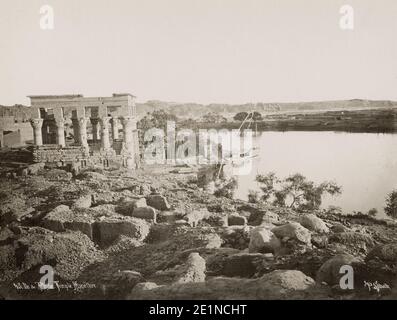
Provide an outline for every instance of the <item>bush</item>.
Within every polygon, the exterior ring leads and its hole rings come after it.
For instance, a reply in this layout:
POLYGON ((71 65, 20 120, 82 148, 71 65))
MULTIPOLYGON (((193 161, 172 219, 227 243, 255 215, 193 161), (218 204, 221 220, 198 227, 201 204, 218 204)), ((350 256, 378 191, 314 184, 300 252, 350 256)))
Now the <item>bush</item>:
POLYGON ((385 210, 385 214, 393 218, 397 218, 397 190, 393 190, 392 192, 387 195, 386 201, 386 205, 384 209, 385 210))
POLYGON ((334 182, 326 181, 320 184, 316 184, 299 173, 294 174, 282 180, 278 179, 275 174, 275 173, 271 172, 264 175, 257 175, 256 180, 260 185, 262 193, 261 200, 267 203, 271 203, 274 205, 284 207, 288 207, 292 209, 301 211, 319 209, 322 202, 322 197, 324 194, 337 195, 341 193, 341 187, 334 182))
POLYGON ((231 199, 234 197, 234 193, 237 186, 237 181, 235 178, 231 178, 219 187, 214 193, 215 196, 218 197, 225 197, 231 199))
POLYGON ((259 203, 260 201, 260 195, 258 191, 250 190, 249 191, 248 198, 248 202, 251 203, 259 203))

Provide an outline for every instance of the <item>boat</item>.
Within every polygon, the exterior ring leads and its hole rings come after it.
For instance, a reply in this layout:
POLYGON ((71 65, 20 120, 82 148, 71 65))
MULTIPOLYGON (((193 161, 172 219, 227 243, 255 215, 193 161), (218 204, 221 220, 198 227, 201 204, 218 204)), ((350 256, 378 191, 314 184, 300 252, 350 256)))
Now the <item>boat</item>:
POLYGON ((223 162, 223 163, 228 164, 230 164, 235 167, 238 166, 244 165, 246 162, 259 157, 258 149, 257 147, 253 147, 237 155, 231 155, 224 157, 223 162))

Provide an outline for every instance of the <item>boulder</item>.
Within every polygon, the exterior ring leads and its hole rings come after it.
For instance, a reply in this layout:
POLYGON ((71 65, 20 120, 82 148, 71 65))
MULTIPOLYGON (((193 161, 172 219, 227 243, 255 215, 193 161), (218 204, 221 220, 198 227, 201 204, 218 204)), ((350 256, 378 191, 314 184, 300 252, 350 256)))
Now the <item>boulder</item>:
POLYGON ((200 221, 201 221, 208 218, 211 214, 207 209, 203 209, 199 210, 195 210, 190 213, 186 214, 183 218, 191 227, 196 227, 200 221))
POLYGON ((316 277, 316 281, 319 283, 326 283, 331 286, 334 285, 339 284, 340 279, 344 274, 340 274, 340 268, 345 265, 351 265, 355 263, 360 263, 360 260, 349 254, 339 254, 328 260, 323 264, 317 272, 316 277))
POLYGON ((222 268, 216 274, 229 277, 244 277, 248 278, 253 276, 257 272, 256 265, 263 261, 263 254, 257 253, 236 253, 238 254, 233 254, 226 257, 222 263, 222 268))
POLYGON ((300 221, 301 225, 310 230, 315 232, 322 233, 328 233, 329 229, 323 220, 313 214, 309 214, 301 217, 300 221))
POLYGON ((237 208, 238 212, 245 211, 250 213, 248 220, 249 224, 251 225, 255 225, 255 226, 259 225, 263 222, 276 223, 280 220, 278 214, 272 211, 268 211, 268 210, 263 208, 262 205, 258 204, 250 203, 245 203, 238 206, 237 208))
POLYGON ((241 250, 243 250, 247 249, 250 241, 250 230, 251 230, 249 226, 230 226, 225 228, 224 228, 222 233, 221 234, 222 238, 224 242, 224 247, 233 248, 241 250))
POLYGON ((176 281, 176 283, 199 282, 204 282, 205 280, 206 264, 205 260, 199 255, 199 253, 194 252, 189 255, 186 265, 186 270, 180 275, 176 281))
POLYGON ((81 213, 90 215, 96 217, 111 217, 115 216, 117 217, 121 216, 116 212, 116 206, 112 204, 102 204, 94 207, 92 207, 88 209, 84 209, 76 210, 77 212, 81 212, 81 213))
POLYGON ((143 197, 139 198, 137 198, 133 200, 132 199, 133 205, 134 208, 139 208, 146 207, 147 205, 146 199, 143 197))
POLYGON ((266 274, 260 278, 254 279, 219 277, 212 278, 205 282, 193 283, 177 283, 170 285, 157 286, 156 284, 146 285, 142 283, 134 287, 128 299, 141 299, 145 300, 162 299, 174 299, 178 300, 185 299, 228 300, 244 299, 249 300, 282 299, 307 299, 308 295, 315 284, 315 281, 301 272, 296 270, 277 270, 266 274))
POLYGON ((230 226, 239 225, 243 226, 247 224, 247 218, 243 216, 237 214, 233 214, 228 216, 228 225, 230 226))
POLYGON ((263 215, 261 224, 264 223, 278 223, 280 219, 278 214, 274 212, 268 211, 266 211, 263 215))
POLYGON ((129 198, 125 199, 122 199, 122 202, 117 206, 116 211, 121 214, 128 216, 134 216, 133 211, 137 208, 143 208, 147 207, 146 199, 145 198, 127 199, 129 198))
POLYGON ((147 205, 148 205, 158 210, 168 210, 170 209, 170 205, 168 203, 167 199, 163 196, 155 194, 152 194, 146 197, 147 205))
POLYGON ((311 240, 312 244, 316 247, 319 248, 326 248, 328 244, 328 236, 323 234, 314 234, 316 235, 312 235, 311 240))
POLYGON ((66 213, 67 215, 71 215, 71 211, 69 207, 64 205, 60 205, 50 212, 44 217, 42 221, 41 226, 47 229, 51 230, 55 232, 61 232, 65 231, 64 223, 65 219, 64 217, 66 213), (65 213, 63 216, 62 213, 65 213))
POLYGON ((107 192, 101 192, 93 194, 93 201, 94 205, 111 204, 117 203, 117 202, 121 200, 121 195, 118 193, 109 191, 107 192))
POLYGON ((34 163, 36 164, 32 164, 27 167, 27 170, 29 174, 34 175, 38 174, 39 171, 44 169, 45 165, 45 163, 34 163))
POLYGON ((92 225, 94 221, 94 219, 82 214, 76 213, 70 210, 68 206, 60 205, 50 212, 44 217, 42 221, 41 226, 47 229, 51 230, 55 232, 63 232, 67 230, 79 231, 87 235, 92 241, 93 237, 93 229, 92 225))
POLYGON ((281 247, 281 243, 279 239, 275 236, 273 232, 268 229, 264 227, 257 227, 250 231, 249 253, 275 253, 281 247))
POLYGON ((396 263, 397 261, 397 244, 395 243, 390 243, 388 244, 378 245, 371 250, 366 257, 366 261, 374 260, 377 259, 384 262, 389 263, 396 263))
POLYGON ((0 245, 7 242, 14 237, 14 232, 10 229, 6 227, 0 227, 0 245))
POLYGON ((350 247, 355 250, 360 251, 366 252, 375 245, 375 243, 371 236, 364 234, 356 232, 342 232, 340 233, 336 233, 332 234, 329 238, 329 242, 332 243, 337 242, 335 243, 340 243, 349 247, 350 247))
POLYGON ((279 239, 288 238, 297 240, 300 242, 308 245, 311 244, 311 235, 310 231, 297 222, 290 222, 286 224, 278 227, 276 227, 271 230, 279 239))
POLYGON ((85 195, 76 200, 73 205, 73 208, 90 208, 92 204, 92 196, 90 195, 85 195))
POLYGON ((142 291, 151 290, 159 287, 156 283, 152 282, 140 282, 142 283, 138 283, 134 288, 134 291, 138 292, 142 290, 142 291))
POLYGON ((208 249, 215 249, 220 248, 223 242, 221 238, 218 234, 214 233, 209 233, 202 237, 202 239, 205 243, 206 241, 205 247, 208 249))
POLYGON ((121 282, 125 283, 126 282, 129 284, 135 285, 136 284, 143 281, 144 279, 141 273, 136 271, 130 270, 126 270, 120 271, 121 270, 118 271, 112 275, 112 280, 116 281, 117 282, 121 282))
POLYGON ((121 217, 104 217, 104 219, 100 221, 95 222, 94 239, 102 246, 106 246, 112 244, 116 240, 122 235, 135 239, 139 241, 143 241, 149 233, 149 224, 145 220, 128 217, 121 217))
POLYGON ((152 220, 150 221, 156 222, 156 218, 157 214, 155 209, 151 207, 138 207, 133 210, 132 215, 134 217, 143 219, 148 220, 152 220))
MULTIPOLYGON (((164 212, 159 212, 157 216, 157 221, 160 222, 170 223, 174 223, 179 220, 182 220, 184 213, 177 211, 162 211, 164 212)), ((188 224, 188 221, 184 220, 183 219, 184 223, 188 224)))
POLYGON ((340 233, 349 231, 349 229, 347 227, 340 223, 334 223, 331 228, 331 231, 335 233, 340 233))

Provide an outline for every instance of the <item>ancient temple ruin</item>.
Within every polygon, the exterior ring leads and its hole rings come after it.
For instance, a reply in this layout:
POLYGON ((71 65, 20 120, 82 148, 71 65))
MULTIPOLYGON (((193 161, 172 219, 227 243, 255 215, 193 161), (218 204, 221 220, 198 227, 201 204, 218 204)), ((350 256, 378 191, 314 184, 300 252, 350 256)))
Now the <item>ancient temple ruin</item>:
POLYGON ((114 166, 122 166, 133 169, 139 165, 139 147, 136 120, 136 114, 135 97, 130 94, 114 94, 110 97, 86 97, 79 95, 51 95, 29 96, 31 101, 30 112, 30 122, 33 129, 33 161, 38 162, 56 162, 60 165, 76 164, 81 167, 93 165, 100 165, 105 167, 114 166))

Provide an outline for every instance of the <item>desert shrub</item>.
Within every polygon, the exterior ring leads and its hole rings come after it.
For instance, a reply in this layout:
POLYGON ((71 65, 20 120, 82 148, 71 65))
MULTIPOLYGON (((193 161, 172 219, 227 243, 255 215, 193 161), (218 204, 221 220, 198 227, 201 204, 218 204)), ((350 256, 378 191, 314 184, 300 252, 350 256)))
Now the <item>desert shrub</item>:
POLYGON ((317 184, 298 173, 291 175, 284 179, 280 179, 273 172, 263 175, 257 175, 256 180, 259 184, 262 193, 261 198, 263 202, 283 207, 288 207, 300 211, 320 209, 323 195, 328 194, 333 195, 337 195, 341 193, 341 187, 334 182, 330 181, 327 181, 317 184))

